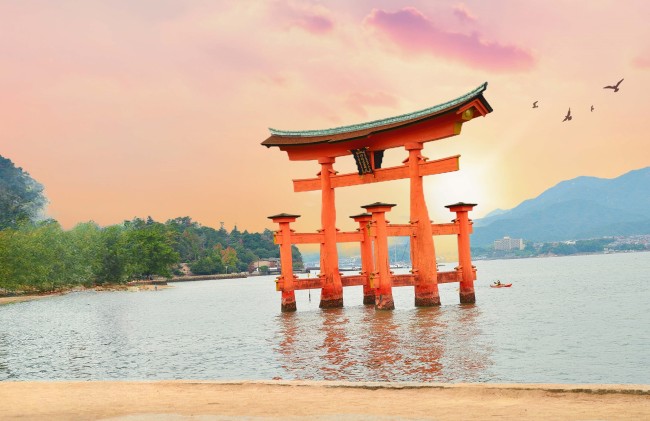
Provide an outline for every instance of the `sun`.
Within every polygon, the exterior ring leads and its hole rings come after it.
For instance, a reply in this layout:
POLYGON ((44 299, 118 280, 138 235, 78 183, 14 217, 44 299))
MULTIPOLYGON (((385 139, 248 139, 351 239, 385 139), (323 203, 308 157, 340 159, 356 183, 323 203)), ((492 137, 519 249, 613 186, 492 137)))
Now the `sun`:
POLYGON ((459 202, 474 203, 481 207, 481 215, 490 211, 489 207, 492 206, 490 198, 490 188, 488 183, 489 177, 480 167, 474 167, 468 166, 462 168, 458 171, 433 176, 425 178, 424 183, 425 193, 429 211, 433 215, 439 215, 447 210, 442 210, 444 206, 459 202))

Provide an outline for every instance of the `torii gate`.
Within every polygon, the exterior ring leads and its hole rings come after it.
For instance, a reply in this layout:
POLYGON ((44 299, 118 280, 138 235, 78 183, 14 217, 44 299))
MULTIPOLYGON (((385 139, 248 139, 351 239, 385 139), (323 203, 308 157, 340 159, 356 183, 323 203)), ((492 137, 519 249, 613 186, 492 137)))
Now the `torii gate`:
MULTIPOLYGON (((363 227, 356 233, 337 233, 334 188, 409 178, 410 182, 410 224, 404 229, 386 224, 384 214, 394 205, 378 203, 366 206, 374 231, 372 235, 375 245, 375 272, 362 271, 361 280, 348 280, 347 285, 364 285, 364 298, 368 289, 375 289, 373 301, 378 309, 393 308, 392 295, 387 300, 385 284, 393 284, 387 261, 383 261, 383 243, 389 235, 410 235, 412 271, 408 283, 415 286, 415 306, 440 306, 438 284, 441 280, 437 270, 432 228, 423 191, 422 176, 459 170, 459 155, 429 162, 421 153, 424 143, 460 134, 462 125, 476 116, 485 116, 493 110, 483 96, 487 82, 472 91, 456 99, 420 111, 371 122, 323 130, 285 131, 270 129, 271 135, 261 144, 268 147, 276 146, 287 153, 290 160, 315 160, 322 166, 317 178, 294 180, 294 192, 322 190, 321 231, 316 234, 293 234, 289 226, 299 215, 281 214, 269 217, 281 225, 275 240, 281 244, 281 257, 282 273, 277 284, 282 293, 282 311, 295 311, 295 299, 296 279, 291 268, 291 244, 308 243, 320 243, 320 278, 311 282, 302 282, 304 287, 322 288, 320 308, 343 307, 343 281, 338 266, 337 242, 353 241, 362 243, 362 258, 364 239, 363 227), (401 166, 381 168, 384 150, 403 146, 409 153, 401 166), (359 173, 339 174, 332 168, 336 158, 353 154, 359 173), (379 288, 371 288, 374 273, 380 280, 379 288)), ((460 203, 448 207, 457 214, 453 229, 445 234, 458 234, 459 256, 458 278, 448 281, 461 281, 460 298, 462 303, 475 303, 473 283, 475 277, 469 253, 469 234, 472 228, 466 213, 476 205, 460 203)), ((355 221, 368 223, 367 216, 355 215, 355 221)))

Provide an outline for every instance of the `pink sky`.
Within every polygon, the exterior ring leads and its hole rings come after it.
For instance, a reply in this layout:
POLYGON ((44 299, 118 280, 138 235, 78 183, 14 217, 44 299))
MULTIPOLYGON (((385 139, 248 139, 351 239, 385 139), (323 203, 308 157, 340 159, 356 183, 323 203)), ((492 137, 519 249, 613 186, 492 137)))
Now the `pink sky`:
MULTIPOLYGON (((488 82, 486 95, 495 112, 466 124, 460 136, 427 144, 424 154, 432 159, 461 154, 460 172, 426 178, 427 198, 432 219, 446 223, 452 216, 443 206, 459 200, 479 203, 473 217, 479 217, 496 208, 510 208, 565 179, 585 175, 611 178, 650 164, 649 121, 645 116, 650 88, 650 3, 643 0, 581 2, 558 0, 540 2, 486 1, 196 1, 160 0, 70 1, 0 0, 0 155, 11 159, 44 185, 49 202, 48 213, 68 228, 89 219, 108 226, 136 216, 161 220, 188 215, 205 225, 254 230, 274 228, 266 216, 281 212, 302 214, 296 229, 309 232, 318 228, 320 199, 317 193, 293 193, 291 179, 316 176, 317 163, 289 162, 284 152, 260 146, 270 127, 291 130, 326 128, 398 115, 445 102, 488 82), (601 88, 625 78, 618 93, 601 88), (560 122, 570 106, 574 119, 568 123, 560 122), (541 108, 530 108, 537 99, 541 108)), ((354 187, 336 191, 340 229, 355 229, 346 216, 360 212, 359 206, 380 200, 399 204, 389 217, 395 224, 408 221, 408 182, 398 181, 382 185, 354 187)), ((395 166, 406 156, 403 150, 387 153, 386 164, 395 166)), ((351 158, 338 160, 334 167, 343 173, 355 170, 351 158)))

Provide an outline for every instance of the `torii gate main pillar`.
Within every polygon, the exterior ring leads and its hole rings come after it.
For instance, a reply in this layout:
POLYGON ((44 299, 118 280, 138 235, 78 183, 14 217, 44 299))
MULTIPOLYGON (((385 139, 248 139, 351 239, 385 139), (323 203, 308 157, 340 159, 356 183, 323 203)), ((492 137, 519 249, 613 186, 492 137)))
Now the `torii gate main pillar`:
POLYGON ((321 214, 322 230, 324 237, 324 241, 321 245, 320 252, 320 273, 324 280, 319 307, 322 308, 338 308, 343 307, 343 290, 338 263, 338 256, 336 236, 336 220, 335 197, 334 188, 332 187, 331 178, 335 173, 333 169, 334 158, 328 157, 318 159, 321 169, 320 175, 322 196, 322 209, 321 214))
POLYGON ((411 237, 411 257, 412 267, 417 269, 420 282, 415 288, 415 306, 422 307, 438 306, 441 304, 437 282, 437 271, 435 251, 429 215, 424 195, 423 184, 423 178, 419 170, 419 164, 425 160, 421 153, 423 143, 407 143, 404 148, 409 151, 408 163, 410 183, 410 221, 414 228, 414 233, 411 237))

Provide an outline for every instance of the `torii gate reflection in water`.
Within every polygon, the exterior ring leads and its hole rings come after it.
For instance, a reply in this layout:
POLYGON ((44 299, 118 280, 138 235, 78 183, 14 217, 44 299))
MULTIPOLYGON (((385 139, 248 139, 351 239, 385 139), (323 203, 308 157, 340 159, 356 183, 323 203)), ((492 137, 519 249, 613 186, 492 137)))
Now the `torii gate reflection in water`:
POLYGON ((321 288, 320 308, 343 307, 343 286, 364 285, 364 304, 375 304, 376 309, 393 309, 392 286, 415 286, 415 306, 423 307, 440 305, 438 283, 460 282, 460 303, 475 303, 474 285, 475 269, 471 263, 469 236, 472 227, 467 214, 476 204, 459 203, 447 206, 457 216, 450 224, 431 224, 423 190, 423 176, 459 170, 459 155, 428 162, 421 153, 424 143, 460 134, 462 125, 477 116, 485 116, 493 110, 483 96, 487 82, 472 91, 451 101, 412 113, 366 123, 324 130, 286 131, 270 129, 271 136, 261 144, 268 147, 276 146, 287 153, 290 160, 317 160, 321 167, 317 178, 294 180, 294 192, 321 190, 322 195, 321 228, 317 233, 294 233, 289 226, 300 216, 284 213, 268 217, 280 225, 274 239, 280 244, 281 260, 281 274, 277 280, 277 289, 282 292, 281 311, 296 311, 294 290, 321 288), (410 179, 410 224, 399 225, 387 224, 385 215, 395 204, 375 203, 363 206, 368 213, 352 216, 360 225, 357 232, 337 232, 336 225, 335 188, 401 179, 410 179), (320 244, 320 276, 314 279, 297 279, 292 270, 291 244, 320 244), (393 275, 389 270, 387 236, 410 236, 412 270, 410 275, 393 275), (459 265, 454 272, 437 272, 433 235, 456 234, 458 238, 459 265), (358 276, 342 276, 339 272, 337 246, 339 242, 359 242, 361 246, 362 270, 358 276), (389 168, 381 168, 384 150, 403 146, 409 154, 403 165, 389 168), (336 158, 353 154, 359 172, 340 175, 332 168, 336 158))

